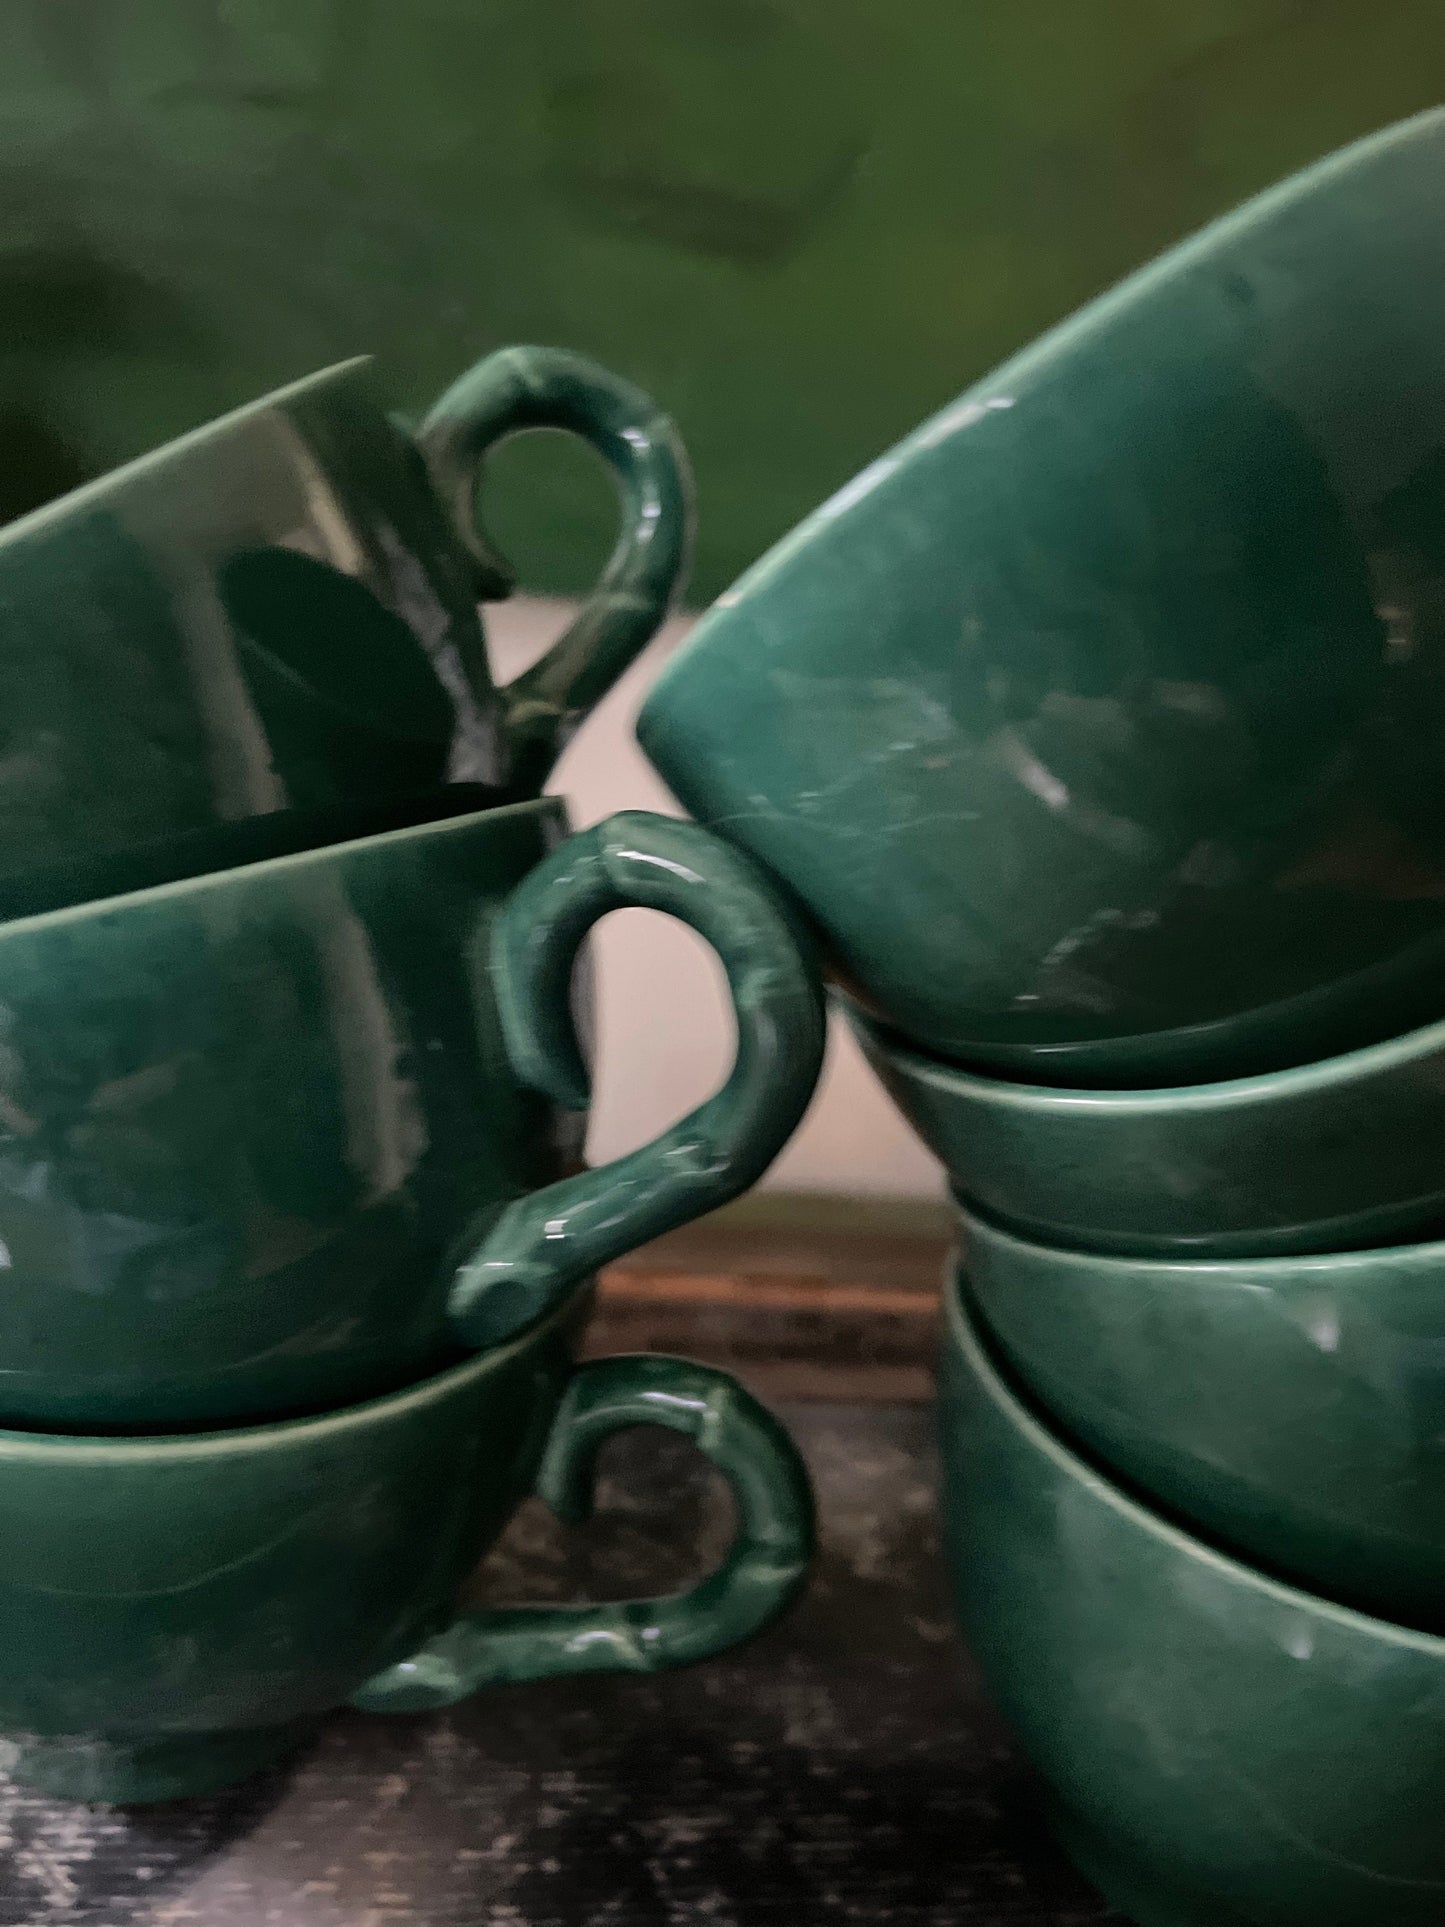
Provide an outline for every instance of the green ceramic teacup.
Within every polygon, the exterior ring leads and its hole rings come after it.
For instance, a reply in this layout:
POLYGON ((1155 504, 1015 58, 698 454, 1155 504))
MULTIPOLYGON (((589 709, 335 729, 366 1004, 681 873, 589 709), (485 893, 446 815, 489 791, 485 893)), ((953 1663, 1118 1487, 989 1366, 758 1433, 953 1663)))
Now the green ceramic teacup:
POLYGON ((733 1196, 757 1178, 795 1127, 816 1080, 823 1040, 821 993, 784 910, 738 854, 692 825, 630 812, 565 841, 564 806, 552 799, 481 812, 0 926, 0 1421, 69 1430, 241 1422, 338 1403, 406 1383, 470 1347, 499 1342, 630 1247, 733 1196), (671 912, 709 938, 727 971, 738 1028, 737 1064, 722 1092, 654 1142, 604 1168, 577 1170, 587 1082, 568 1011, 571 971, 592 921, 628 903, 671 912))
POLYGON ((1445 1243, 1281 1259, 1190 1264, 1108 1258, 1025 1243, 976 1218, 964 1218, 967 1285, 1005 1361, 1064 1431, 1161 1506, 1259 1564, 1365 1610, 1445 1633, 1445 1243))
POLYGON ((943 1511, 948 1558, 965 1633, 1001 1709, 1051 1789, 1059 1832, 1083 1869, 1139 1927, 1436 1927, 1445 1914, 1445 1838, 1438 1821, 1445 1784, 1445 1641, 1366 1616, 1266 1577, 1186 1534, 1118 1489, 1067 1448, 1004 1381, 954 1292, 942 1364, 943 1511))
POLYGON ((1445 710, 1445 116, 1435 112, 1340 153, 1202 232, 1005 365, 857 477, 723 595, 660 677, 637 726, 643 748, 693 815, 742 842, 791 885, 826 934, 839 979, 923 1049, 1054 1080, 1163 1082, 1295 1063, 1392 1033, 1437 1012, 1445 942, 1445 817, 1438 776, 1445 710))
POLYGON ((1121 1255, 1196 1258, 1244 1257, 1373 1246, 1433 1235, 1445 1229, 1445 1023, 1437 1023, 1383 1043, 1295 1069, 1210 1084, 1143 1090, 1081 1090, 1015 1083, 957 1068, 917 1052, 853 1013, 854 1028, 884 1084, 926 1144, 943 1161, 960 1201, 1038 1241, 1121 1255))
POLYGON ((638 1355, 573 1366, 563 1312, 513 1342, 386 1399, 264 1429, 114 1441, 0 1432, 0 1529, 9 1550, 0 1577, 0 1760, 21 1782, 67 1797, 121 1802, 169 1799, 225 1785, 284 1755, 346 1700, 380 1712, 443 1706, 490 1685, 585 1672, 647 1672, 700 1660, 749 1636, 789 1603, 811 1556, 811 1503, 806 1475, 782 1428, 727 1375, 675 1359, 638 1355), (721 1569, 682 1596, 605 1605, 455 1612, 457 1589, 530 1488, 567 1521, 585 1516, 598 1447, 615 1431, 653 1423, 691 1437, 728 1478, 739 1515, 736 1541, 721 1569))
POLYGON ((303 379, 166 446, 0 530, 0 912, 18 888, 55 903, 126 886, 120 859, 161 845, 177 875, 237 862, 227 835, 254 818, 287 818, 293 847, 346 832, 320 814, 420 796, 453 779, 517 797, 536 793, 565 737, 655 631, 684 575, 692 505, 686 459, 671 424, 644 393, 579 356, 537 348, 508 348, 483 361, 442 397, 413 437, 387 415, 363 360, 303 379), (506 593, 510 578, 476 531, 472 501, 488 451, 510 433, 541 426, 573 430, 608 459, 622 493, 622 534, 597 590, 542 662, 504 690, 492 686, 477 599, 506 593))

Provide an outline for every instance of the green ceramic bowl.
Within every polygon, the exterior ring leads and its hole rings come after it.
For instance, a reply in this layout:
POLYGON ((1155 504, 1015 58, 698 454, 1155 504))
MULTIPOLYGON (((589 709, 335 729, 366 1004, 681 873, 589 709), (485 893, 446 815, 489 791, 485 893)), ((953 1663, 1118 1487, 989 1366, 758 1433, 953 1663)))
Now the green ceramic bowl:
POLYGON ((1438 1927, 1445 1914, 1445 1839, 1438 1816, 1445 1785, 1445 1641, 1360 1614, 1262 1575, 1182 1531, 1111 1484, 1045 1426, 1005 1382, 956 1291, 951 1294, 941 1382, 944 1535, 964 1631, 1001 1709, 1051 1789, 1059 1832, 1085 1872, 1140 1927, 1438 1927))
POLYGON ((300 1744, 329 1710, 351 1699, 371 1710, 404 1712, 449 1704, 489 1685, 576 1673, 647 1672, 695 1661, 738 1642, 772 1618, 798 1589, 812 1546, 807 1476, 779 1425, 725 1374, 669 1358, 638 1356, 573 1366, 565 1312, 508 1345, 384 1400, 264 1429, 105 1441, 0 1432, 0 1525, 8 1550, 0 1580, 0 1757, 20 1782, 75 1799, 134 1802, 204 1792, 254 1771, 300 1744), (691 1437, 728 1479, 739 1514, 736 1542, 720 1570, 681 1596, 613 1604, 455 1612, 457 1589, 523 1497, 533 1488, 566 1520, 585 1517, 598 1447, 616 1430, 654 1423, 691 1437))
POLYGON ((1445 1243, 1270 1260, 1187 1263, 1113 1259, 1024 1243, 977 1218, 963 1220, 968 1286, 1005 1361, 1063 1430, 1161 1507, 1260 1564, 1362 1609, 1445 1633, 1445 1243))
POLYGON ((1267 1069, 1392 1034, 1437 1012, 1445 945, 1445 813, 1438 776, 1445 710, 1445 116, 1435 112, 1343 151, 1210 227, 1010 361, 861 473, 724 594, 661 674, 637 725, 644 749, 693 815, 745 844, 794 889, 826 935, 839 979, 923 1049, 1049 1080, 1158 1082, 1267 1069))
POLYGON ((961 1202, 1038 1241, 1124 1255, 1190 1258, 1252 1256, 1365 1247, 1427 1236, 1445 1228, 1445 1022, 1432 1025, 1384 1043, 1291 1070, 1204 1085, 1144 1090, 1075 1090, 1008 1082, 927 1058, 854 1013, 854 1026, 874 1067, 908 1120, 945 1166, 961 1202))
POLYGON ((387 833, 0 926, 0 1422, 71 1430, 243 1422, 332 1405, 404 1384, 471 1347, 501 1341, 614 1256, 747 1188, 790 1135, 814 1086, 823 1043, 821 993, 785 910, 740 855, 690 824, 629 812, 565 841, 565 809, 550 799, 387 833), (652 1143, 599 1170, 577 1169, 588 1083, 571 1020, 571 971, 593 921, 631 903, 669 912, 692 924, 715 946, 731 985, 740 1047, 724 1090, 652 1143))

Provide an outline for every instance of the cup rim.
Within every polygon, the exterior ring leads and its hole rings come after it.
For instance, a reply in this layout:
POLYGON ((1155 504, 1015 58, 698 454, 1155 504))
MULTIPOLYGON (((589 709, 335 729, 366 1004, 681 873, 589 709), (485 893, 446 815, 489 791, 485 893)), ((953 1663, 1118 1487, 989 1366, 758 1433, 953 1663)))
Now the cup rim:
POLYGON ((1102 1270, 1127 1276, 1164 1274, 1204 1282, 1210 1274, 1227 1274, 1262 1283, 1271 1278, 1297 1278, 1302 1287, 1307 1281, 1305 1274, 1328 1273, 1333 1280, 1356 1271, 1376 1269, 1384 1262, 1397 1261, 1401 1275, 1445 1267, 1445 1238, 1330 1251, 1286 1253, 1235 1258, 1216 1256, 1194 1258, 1099 1252, 1049 1244, 998 1222, 951 1190, 951 1203, 966 1241, 978 1236, 982 1242, 1044 1258, 1055 1270, 1075 1272, 1102 1270))
POLYGON ((1004 1109, 1078 1111, 1112 1114, 1166 1111, 1180 1113, 1251 1104, 1301 1095, 1381 1074, 1445 1050, 1445 1017, 1381 1041, 1297 1065, 1223 1079, 1184 1084, 1135 1087, 1083 1087, 1048 1085, 990 1075, 928 1054, 859 1009, 848 1008, 846 1018, 868 1051, 915 1084, 1004 1109))
POLYGON ((281 1418, 244 1426, 222 1426, 180 1433, 106 1435, 0 1429, 0 1470, 9 1465, 171 1465, 228 1460, 264 1452, 282 1452, 337 1440, 439 1405, 508 1366, 574 1316, 577 1299, 591 1287, 585 1282, 545 1315, 502 1344, 477 1353, 405 1387, 317 1413, 281 1418))
POLYGON ((294 380, 223 413, 99 475, 0 528, 0 559, 5 549, 66 520, 208 444, 222 439, 247 420, 277 405, 326 388, 345 385, 376 359, 369 355, 352 356, 294 380))
POLYGON ((1273 1577, 1216 1548, 1136 1500, 1064 1443, 1009 1386, 986 1350, 974 1319, 964 1302, 967 1269, 961 1261, 953 1261, 945 1292, 948 1339, 965 1361, 978 1390, 999 1410, 1011 1429, 1073 1483, 1135 1530, 1167 1546, 1173 1554, 1210 1569, 1228 1584, 1268 1596, 1277 1606, 1328 1621, 1347 1634, 1410 1649, 1434 1661, 1445 1660, 1445 1636, 1426 1633, 1356 1610, 1273 1577))
POLYGON ((566 798, 551 794, 406 824, 347 840, 314 844, 296 851, 175 878, 131 891, 122 891, 0 921, 0 951, 6 943, 97 916, 153 907, 159 903, 226 891, 249 884, 259 876, 293 874, 309 869, 325 870, 359 853, 378 852, 388 846, 459 836, 489 826, 500 819, 513 821, 527 816, 552 817, 568 828, 566 798))

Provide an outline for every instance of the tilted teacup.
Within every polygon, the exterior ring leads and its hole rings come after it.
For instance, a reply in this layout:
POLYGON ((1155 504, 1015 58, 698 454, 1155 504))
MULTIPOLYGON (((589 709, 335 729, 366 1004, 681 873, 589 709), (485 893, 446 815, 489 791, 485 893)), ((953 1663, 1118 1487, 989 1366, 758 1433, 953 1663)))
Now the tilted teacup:
POLYGON ((691 814, 744 844, 792 887, 822 930, 841 983, 923 1050, 1051 1082, 1169 1082, 1269 1069, 1386 1036, 1436 1015, 1445 945, 1445 815, 1438 780, 1445 700, 1445 116, 1435 111, 1341 152, 1212 225, 1028 348, 858 475, 725 593, 663 670, 637 725, 641 745, 691 814))
POLYGON ((449 779, 483 787, 495 799, 536 794, 565 738, 655 630, 680 584, 690 547, 691 499, 686 459, 671 423, 642 391, 579 356, 538 348, 508 348, 482 361, 442 397, 412 436, 386 412, 367 362, 347 362, 264 397, 59 499, 0 532, 0 913, 123 889, 135 851, 181 876, 232 863, 236 827, 273 818, 294 847, 347 834, 346 812, 425 798, 449 779), (477 599, 506 593, 511 578, 477 531, 472 504, 488 451, 509 433, 541 426, 571 429, 608 460, 622 495, 622 532, 599 586, 544 659, 505 689, 492 686, 477 599))

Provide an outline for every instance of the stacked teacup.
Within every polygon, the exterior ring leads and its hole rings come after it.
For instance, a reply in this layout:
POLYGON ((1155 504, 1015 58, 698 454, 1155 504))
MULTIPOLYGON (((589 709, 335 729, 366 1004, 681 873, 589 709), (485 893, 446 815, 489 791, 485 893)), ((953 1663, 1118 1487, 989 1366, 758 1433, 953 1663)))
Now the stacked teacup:
POLYGON ((745 844, 791 886, 825 936, 840 992, 883 1079, 948 1170, 963 1213, 963 1266, 951 1284, 942 1391, 946 1527, 964 1625, 995 1692, 1047 1781, 1063 1838, 1106 1893, 1146 1927, 1289 1923, 1302 1927, 1439 1927, 1445 1895, 1445 1241, 1445 396, 1445 115, 1431 114, 1339 154, 1183 245, 1006 366, 869 468, 726 595, 662 678, 639 726, 644 747, 693 814, 745 844))
POLYGON ((808 1488, 798 1458, 774 1422, 726 1375, 659 1356, 572 1362, 593 1272, 638 1242, 728 1199, 758 1175, 797 1123, 820 1064, 822 999, 791 911, 745 857, 689 823, 625 814, 568 839, 564 804, 537 795, 558 746, 659 624, 683 573, 691 510, 685 462, 671 426, 646 396, 576 356, 524 348, 493 356, 448 392, 412 440, 350 364, 268 397, 15 525, 0 538, 0 646, 7 730, 0 785, 0 1726, 5 1764, 26 1783, 76 1797, 131 1801, 206 1791, 284 1754, 342 1701, 385 1710, 442 1705, 498 1680, 681 1664, 732 1644, 777 1613, 799 1584, 811 1542, 808 1488), (723 1570, 678 1598, 542 1611, 454 1612, 460 1582, 529 1489, 577 1517, 604 1437, 640 1423, 691 1436, 733 1485, 739 1532, 723 1570), (732 987, 739 1051, 724 1090, 657 1140, 603 1170, 580 1165, 588 1070, 571 1011, 574 965, 594 921, 637 903, 678 915, 713 943, 732 987), (510 431, 539 425, 580 432, 613 464, 625 525, 599 588, 546 659, 509 689, 491 687, 476 604, 507 579, 474 527, 471 502, 485 452, 510 431))

